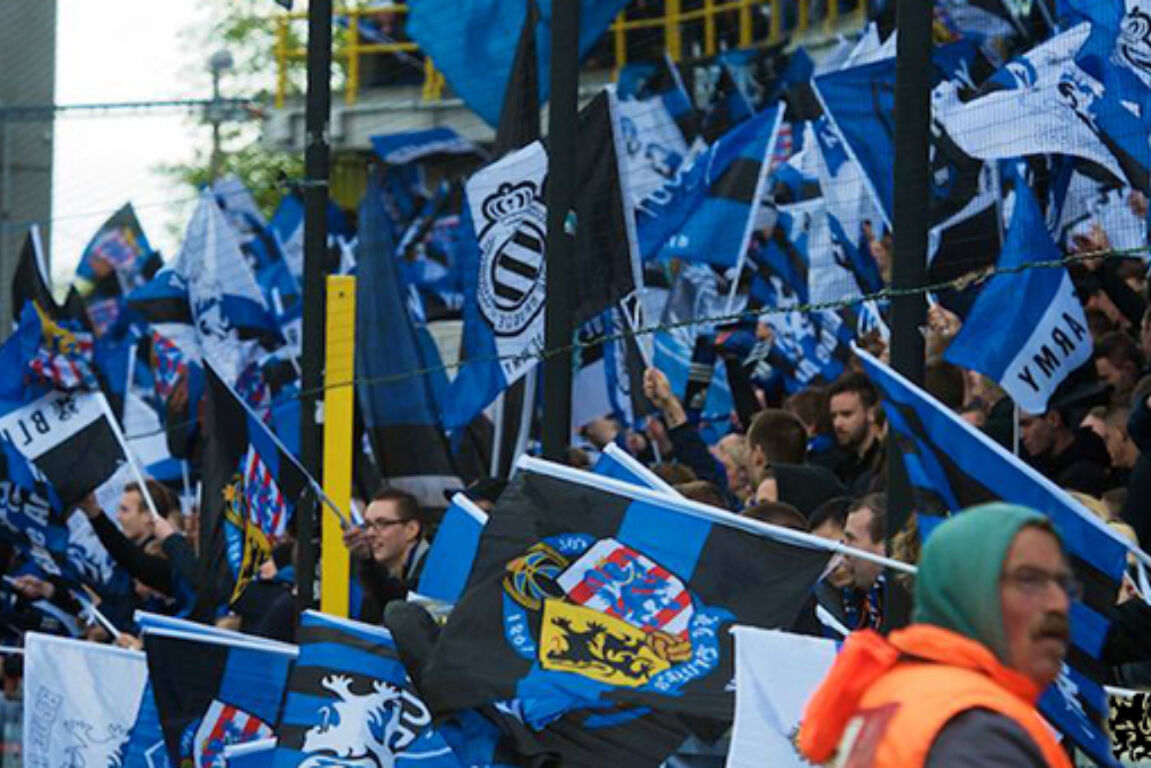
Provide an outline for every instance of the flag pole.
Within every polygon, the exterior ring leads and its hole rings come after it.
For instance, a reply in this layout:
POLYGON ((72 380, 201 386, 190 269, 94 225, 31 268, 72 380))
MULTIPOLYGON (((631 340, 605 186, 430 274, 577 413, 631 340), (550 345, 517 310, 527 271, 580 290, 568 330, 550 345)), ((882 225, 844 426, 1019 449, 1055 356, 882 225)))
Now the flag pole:
MULTIPOLYGON (((301 429, 301 457, 309 479, 322 475, 321 427, 318 407, 322 404, 322 385, 325 285, 325 261, 327 253, 327 210, 329 202, 330 146, 328 137, 331 105, 331 81, 333 0, 310 0, 308 7, 306 102, 305 107, 305 178, 302 184, 304 201, 304 252, 301 429)), ((316 522, 312 509, 298 508, 297 513, 297 605, 301 611, 312 607, 316 566, 316 522)), ((317 495, 325 499, 322 489, 317 495)))
POLYGON ((574 333, 572 309, 572 269, 576 232, 578 226, 593 226, 592 222, 577 222, 573 209, 577 172, 575 160, 578 136, 578 96, 580 3, 569 0, 553 5, 551 31, 551 102, 549 108, 549 164, 546 203, 547 208, 545 346, 547 353, 544 361, 543 455, 559 460, 570 441, 572 378, 572 344, 574 333))
POLYGON ((73 596, 81 605, 84 611, 90 613, 93 618, 112 636, 113 640, 119 640, 122 634, 114 625, 81 590, 69 590, 73 596))
POLYGON ((103 392, 96 392, 103 413, 111 428, 124 454, 132 474, 140 490, 140 494, 144 500, 154 519, 161 517, 150 493, 144 476, 140 469, 133 452, 126 440, 103 392))

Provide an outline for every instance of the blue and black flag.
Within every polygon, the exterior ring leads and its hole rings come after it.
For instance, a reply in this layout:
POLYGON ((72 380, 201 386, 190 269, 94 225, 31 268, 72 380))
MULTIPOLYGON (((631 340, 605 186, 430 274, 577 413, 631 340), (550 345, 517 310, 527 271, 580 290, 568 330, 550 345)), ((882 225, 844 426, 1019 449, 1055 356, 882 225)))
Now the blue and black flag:
POLYGON ((758 208, 765 190, 766 164, 782 120, 783 108, 778 104, 764 110, 726 134, 687 164, 676 177, 636 207, 637 248, 644 261, 657 256, 732 267, 738 263, 748 245, 758 208))
POLYGON ((440 361, 426 329, 414 322, 404 298, 393 250, 392 232, 383 207, 377 182, 373 177, 361 205, 357 271, 357 325, 355 362, 358 400, 378 468, 390 484, 414 494, 423 506, 443 507, 443 491, 462 486, 454 468, 449 447, 440 423, 441 400, 435 372, 440 361))
POLYGON ((83 302, 96 334, 102 334, 114 324, 120 313, 123 297, 136 288, 146 283, 159 270, 163 263, 159 253, 152 249, 131 204, 127 203, 103 223, 86 246, 76 270, 74 285, 83 302))
POLYGON ((463 764, 431 723, 431 714, 414 690, 388 630, 308 610, 301 616, 298 634, 300 654, 288 682, 286 700, 277 733, 279 741, 275 757, 275 768, 323 765, 423 765, 432 768, 462 768, 463 764))
MULTIPOLYGON (((730 721, 733 703, 727 687, 733 673, 732 624, 785 628, 793 623, 826 562, 826 553, 773 541, 732 526, 738 517, 602 477, 522 458, 519 471, 486 524, 466 591, 451 615, 423 671, 421 689, 434 714, 442 715, 514 699, 521 722, 538 732, 565 715, 585 716, 603 728, 649 713, 715 722, 730 721)), ((571 737, 586 747, 597 740, 595 727, 577 729, 571 737)), ((630 748, 640 755, 646 745, 635 743, 630 748)))
POLYGON ((1070 496, 897 373, 865 352, 857 350, 868 375, 881 393, 882 404, 913 489, 923 531, 930 517, 993 501, 1010 501, 1045 513, 1058 530, 1073 569, 1085 588, 1083 598, 1071 604, 1071 643, 1063 676, 1044 693, 1040 705, 1044 716, 1087 753, 1109 765, 1109 742, 1098 726, 1107 701, 1099 681, 1103 671, 1099 656, 1109 625, 1108 615, 1125 568, 1128 544, 1070 496))
POLYGON ((270 557, 272 547, 286 532, 297 503, 309 483, 308 476, 254 413, 244 404, 211 367, 206 367, 207 387, 205 413, 200 532, 201 588, 194 615, 212 617, 220 606, 232 604, 243 592, 261 564, 270 557))
POLYGON ((224 747, 273 737, 291 667, 296 655, 295 648, 269 645, 257 639, 252 641, 219 635, 196 634, 170 629, 153 629, 144 634, 144 644, 152 692, 170 764, 182 768, 215 768, 224 764, 224 747))

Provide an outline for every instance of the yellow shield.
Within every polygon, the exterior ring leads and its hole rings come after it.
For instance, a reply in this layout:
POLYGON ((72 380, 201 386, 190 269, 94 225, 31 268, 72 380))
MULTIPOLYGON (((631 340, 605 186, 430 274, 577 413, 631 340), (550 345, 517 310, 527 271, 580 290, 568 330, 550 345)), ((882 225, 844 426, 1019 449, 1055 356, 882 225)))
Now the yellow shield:
POLYGON ((545 601, 540 640, 539 659, 543 669, 572 672, 614 686, 636 687, 646 684, 653 676, 669 668, 671 664, 657 654, 649 645, 647 635, 624 621, 594 610, 555 599, 549 599, 545 601))

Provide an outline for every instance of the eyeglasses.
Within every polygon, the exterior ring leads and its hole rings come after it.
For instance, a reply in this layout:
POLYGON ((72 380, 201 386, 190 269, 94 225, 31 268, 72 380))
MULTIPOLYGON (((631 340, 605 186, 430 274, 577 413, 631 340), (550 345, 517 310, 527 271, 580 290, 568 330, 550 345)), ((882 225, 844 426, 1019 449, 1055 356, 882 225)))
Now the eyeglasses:
POLYGON ((1021 592, 1029 596, 1039 596, 1046 592, 1048 584, 1052 582, 1064 592, 1070 600, 1076 600, 1082 597, 1083 589, 1081 582, 1071 573, 1051 573, 1035 567, 1023 566, 1010 573, 1003 576, 1003 581, 1013 585, 1021 592))
POLYGON ((408 519, 377 519, 375 520, 365 520, 364 526, 367 530, 381 532, 394 525, 402 524, 408 522, 408 519))

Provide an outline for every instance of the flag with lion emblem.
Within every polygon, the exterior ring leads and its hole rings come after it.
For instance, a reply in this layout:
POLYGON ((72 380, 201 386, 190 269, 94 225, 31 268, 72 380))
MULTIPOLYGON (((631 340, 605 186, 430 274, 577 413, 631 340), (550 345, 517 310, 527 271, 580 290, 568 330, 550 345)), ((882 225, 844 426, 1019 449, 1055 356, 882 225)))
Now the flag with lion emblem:
POLYGON ((288 685, 288 693, 279 727, 274 768, 317 768, 338 765, 404 766, 417 764, 426 768, 462 768, 463 764, 431 724, 431 714, 412 688, 388 630, 310 611, 302 614, 299 631, 300 655, 288 685))
MULTIPOLYGON (((825 552, 775 541, 741 528, 740 518, 663 494, 535 459, 521 459, 518 473, 486 524, 467 588, 440 636, 422 676, 421 690, 436 716, 517 698, 519 716, 530 729, 545 729, 567 714, 591 711, 604 723, 645 712, 729 724, 734 703, 729 685, 734 674, 732 626, 737 623, 766 628, 791 627, 827 560, 825 552)), ((597 738, 585 728, 581 738, 597 738)))

